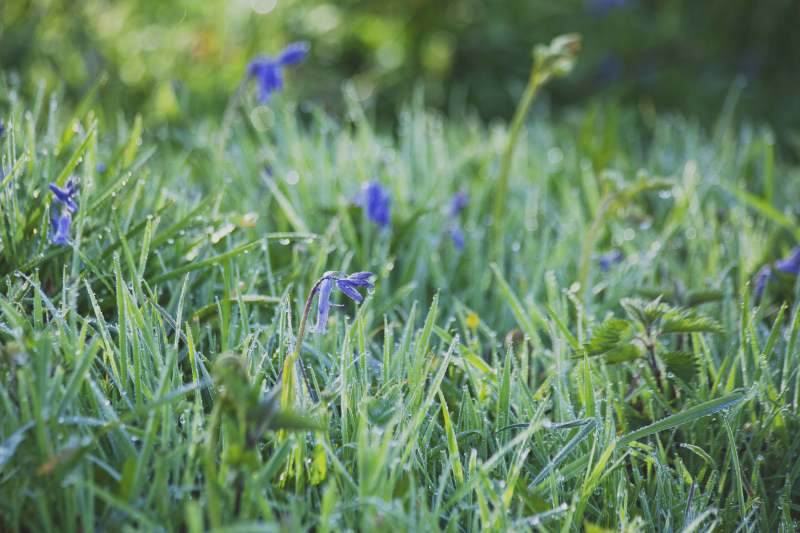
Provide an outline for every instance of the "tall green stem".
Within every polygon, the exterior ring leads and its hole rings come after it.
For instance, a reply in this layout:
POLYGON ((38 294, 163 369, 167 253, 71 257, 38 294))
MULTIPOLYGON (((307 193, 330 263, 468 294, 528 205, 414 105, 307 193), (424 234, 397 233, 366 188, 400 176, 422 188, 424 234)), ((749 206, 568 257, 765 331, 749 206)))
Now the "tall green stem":
POLYGON ((512 119, 509 135, 504 153, 503 161, 494 196, 493 221, 495 247, 497 257, 502 249, 502 241, 501 222, 504 206, 509 172, 516 141, 524 121, 527 116, 540 89, 550 78, 549 74, 542 75, 541 61, 535 61, 531 73, 527 87, 512 119))
MULTIPOLYGON (((291 357, 299 360, 299 368, 305 384, 314 401, 318 401, 315 392, 311 387, 307 377, 301 355, 302 343, 307 320, 312 306, 314 297, 320 285, 325 278, 320 278, 312 288, 306 303, 299 327, 295 349, 291 357)), ((280 381, 283 375, 283 366, 278 376, 276 382, 280 381)))

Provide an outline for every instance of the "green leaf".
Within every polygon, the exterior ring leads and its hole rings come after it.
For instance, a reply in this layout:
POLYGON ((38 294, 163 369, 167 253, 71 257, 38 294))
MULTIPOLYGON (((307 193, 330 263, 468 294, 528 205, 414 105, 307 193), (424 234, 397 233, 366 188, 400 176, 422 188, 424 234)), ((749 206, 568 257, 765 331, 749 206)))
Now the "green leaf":
POLYGON ((630 343, 635 335, 634 325, 625 320, 608 317, 599 325, 592 329, 592 337, 589 343, 582 345, 588 356, 604 355, 607 362, 612 364, 639 358, 641 354, 638 347, 630 343))
POLYGON ((724 296, 721 291, 713 290, 692 290, 687 293, 685 304, 686 307, 694 307, 705 303, 722 300, 724 296))
POLYGON ((658 432, 662 431, 688 423, 730 407, 743 400, 744 396, 740 393, 736 393, 704 403, 640 429, 632 432, 620 438, 618 445, 623 446, 658 432))
POLYGON ((361 408, 362 413, 370 424, 384 428, 401 412, 402 406, 402 393, 399 387, 392 387, 385 395, 374 397, 362 403, 361 408))
POLYGON ((668 374, 672 374, 688 385, 700 371, 700 363, 692 352, 684 351, 672 351, 661 356, 668 374))
POLYGON ((661 303, 661 296, 659 295, 656 299, 646 305, 639 299, 623 298, 620 303, 630 318, 638 322, 645 329, 651 327, 653 323, 669 311, 670 307, 666 304, 661 303))
POLYGON ((677 309, 672 309, 669 313, 665 314, 660 325, 660 334, 675 333, 689 333, 718 332, 722 331, 722 326, 715 320, 708 317, 697 315, 694 311, 677 309))

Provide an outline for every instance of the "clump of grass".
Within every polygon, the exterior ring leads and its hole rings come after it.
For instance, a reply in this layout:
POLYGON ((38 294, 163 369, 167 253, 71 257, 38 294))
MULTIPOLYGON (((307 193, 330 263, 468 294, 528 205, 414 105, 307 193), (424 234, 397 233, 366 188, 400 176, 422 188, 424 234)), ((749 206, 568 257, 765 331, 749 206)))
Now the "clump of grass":
POLYGON ((124 531, 431 530, 793 531, 798 519, 799 284, 791 277, 769 285, 756 303, 746 283, 760 266, 783 256, 795 243, 798 169, 773 156, 769 133, 718 131, 711 143, 697 125, 679 116, 659 118, 646 127, 633 111, 607 106, 553 121, 542 106, 522 130, 504 176, 508 192, 500 220, 492 219, 494 189, 508 135, 503 128, 487 128, 469 114, 446 118, 417 102, 399 111, 397 135, 377 132, 354 101, 347 122, 341 124, 316 107, 297 112, 282 98, 265 107, 245 97, 241 114, 234 115, 223 158, 210 128, 190 128, 155 146, 144 137, 140 117, 109 130, 92 114, 93 90, 72 114, 44 94, 4 101, 3 159, 0 324, 0 528, 4 531, 124 531), (276 380, 296 341, 298 319, 313 283, 327 270, 376 272, 375 293, 330 315, 327 335, 307 334, 301 348, 313 394, 299 379, 276 380), (50 182, 63 185, 70 176, 79 185, 68 247, 52 243, 50 182), (353 201, 370 179, 391 190, 391 228, 376 228, 353 201), (636 353, 621 344, 625 326, 663 332, 667 312, 715 327, 673 329, 636 353), (470 204, 458 215, 466 246, 460 252, 448 236, 450 196, 468 190, 470 204), (611 312, 618 321, 630 316, 610 350, 595 350, 611 312), (597 257, 614 248, 622 260, 600 267, 597 257), (486 250, 500 248, 494 263, 486 250))

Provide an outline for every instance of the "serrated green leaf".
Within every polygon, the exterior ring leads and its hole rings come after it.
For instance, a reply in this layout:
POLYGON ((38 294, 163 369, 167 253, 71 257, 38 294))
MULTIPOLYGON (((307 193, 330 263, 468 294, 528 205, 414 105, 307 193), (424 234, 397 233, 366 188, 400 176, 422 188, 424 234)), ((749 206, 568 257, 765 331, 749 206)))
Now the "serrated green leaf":
POLYGON ((618 318, 608 317, 599 325, 592 328, 592 337, 587 344, 583 344, 583 348, 589 356, 609 354, 609 352, 624 352, 630 350, 623 350, 633 339, 636 334, 633 324, 625 320, 618 318))
POLYGON ((660 325, 660 334, 677 333, 689 333, 718 332, 722 331, 722 326, 715 320, 709 317, 696 314, 694 311, 677 309, 673 309, 664 315, 660 325))
POLYGON ((687 293, 685 305, 687 307, 694 307, 705 303, 722 300, 724 296, 721 291, 713 290, 692 290, 687 293))
POLYGON ((688 385, 700 371, 700 364, 693 353, 686 351, 672 351, 661 356, 668 374, 671 373, 688 385))

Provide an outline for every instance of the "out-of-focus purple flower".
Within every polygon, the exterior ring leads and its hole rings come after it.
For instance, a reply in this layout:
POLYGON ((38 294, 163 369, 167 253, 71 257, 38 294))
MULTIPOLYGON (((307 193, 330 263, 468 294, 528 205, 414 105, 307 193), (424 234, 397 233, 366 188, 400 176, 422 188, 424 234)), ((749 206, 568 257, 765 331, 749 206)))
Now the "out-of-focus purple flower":
POLYGON ((468 191, 464 190, 460 190, 451 197, 451 202, 449 214, 451 218, 459 215, 468 205, 470 200, 470 196, 468 191))
POLYGON ((60 245, 70 245, 71 216, 70 212, 66 210, 57 221, 53 218, 53 229, 55 233, 52 239, 52 243, 60 245))
POLYGON ((612 10, 628 5, 629 1, 627 0, 587 0, 585 5, 586 9, 589 14, 598 18, 603 18, 612 10))
POLYGON ((106 163, 102 162, 98 162, 96 168, 97 172, 102 174, 106 172, 107 171, 107 167, 106 163))
POLYGON ((790 253, 784 258, 780 259, 775 262, 775 269, 782 272, 795 275, 795 276, 800 275, 800 245, 794 247, 790 253))
POLYGON ((448 232, 456 248, 460 252, 464 251, 465 246, 465 237, 462 230, 459 226, 453 226, 448 232))
POLYGON ((248 66, 247 71, 248 76, 252 76, 257 81, 259 92, 259 101, 264 103, 269 101, 273 92, 283 90, 284 86, 283 68, 293 66, 302 62, 307 58, 310 47, 308 42, 303 41, 290 44, 283 49, 276 58, 266 55, 262 55, 252 60, 248 66))
POLYGON ((463 251, 465 247, 465 236, 456 219, 456 217, 469 205, 470 197, 469 192, 465 190, 462 190, 452 195, 446 223, 446 231, 453 241, 454 245, 459 252, 463 251))
MULTIPOLYGON (((800 276, 800 245, 793 248, 787 256, 774 262, 774 269, 780 272, 796 276, 800 276)), ((753 283, 755 287, 755 295, 756 302, 760 300, 768 281, 776 279, 771 264, 767 264, 762 266, 753 278, 753 283)))
POLYGON ((388 228, 391 224, 391 218, 390 205, 391 195, 388 190, 381 185, 378 181, 371 180, 363 191, 363 197, 359 203, 364 210, 366 218, 380 228, 388 228))
POLYGON ((63 188, 58 187, 56 184, 50 184, 49 187, 58 201, 64 204, 72 213, 77 212, 78 206, 73 199, 73 197, 81 187, 76 185, 71 177, 67 179, 67 180, 63 188))
POLYGON ((0 119, 0 138, 2 138, 4 136, 5 132, 5 128, 3 120, 4 119, 0 119))
POLYGON ((608 271, 615 263, 621 262, 623 258, 621 252, 617 249, 615 249, 600 255, 598 259, 598 263, 604 273, 608 271))
POLYGON ((327 334, 326 326, 331 305, 340 305, 329 302, 334 283, 339 290, 349 297, 357 301, 363 301, 363 297, 356 290, 357 287, 363 287, 374 288, 374 285, 368 280, 373 274, 369 272, 360 272, 348 275, 340 276, 344 272, 330 271, 326 272, 318 283, 319 296, 318 309, 318 320, 316 325, 311 328, 311 331, 320 334, 327 334))
POLYGON ((769 264, 762 267, 756 274, 753 279, 753 283, 755 287, 755 299, 758 303, 762 296, 768 280, 774 278, 771 268, 769 264))

